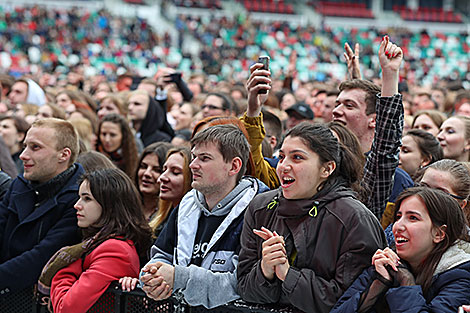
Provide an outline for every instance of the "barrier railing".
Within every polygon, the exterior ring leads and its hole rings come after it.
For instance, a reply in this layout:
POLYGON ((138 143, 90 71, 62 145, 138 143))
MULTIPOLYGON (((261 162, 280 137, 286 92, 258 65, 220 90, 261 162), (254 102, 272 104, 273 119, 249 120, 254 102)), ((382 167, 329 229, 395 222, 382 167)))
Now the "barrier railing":
MULTIPOLYGON (((203 307, 193 307, 186 304, 178 294, 162 301, 155 301, 147 297, 143 291, 139 289, 129 292, 124 292, 116 281, 114 282, 87 313, 145 313, 149 312, 156 313, 197 313, 201 312, 228 313, 246 313, 250 312, 267 313, 293 313, 299 311, 291 307, 275 305, 262 305, 247 303, 241 300, 237 300, 227 304, 210 310, 203 307)), ((48 313, 47 303, 46 298, 36 295, 33 288, 29 288, 19 292, 10 294, 6 297, 0 298, 0 313, 48 313)))

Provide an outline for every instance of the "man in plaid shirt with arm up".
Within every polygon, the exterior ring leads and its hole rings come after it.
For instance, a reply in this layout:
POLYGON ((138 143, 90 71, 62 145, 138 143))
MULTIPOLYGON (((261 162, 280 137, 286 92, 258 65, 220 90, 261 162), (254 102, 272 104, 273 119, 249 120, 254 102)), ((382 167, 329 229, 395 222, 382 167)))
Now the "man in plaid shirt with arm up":
MULTIPOLYGON (((371 194, 366 205, 380 220, 388 200, 392 192, 394 179, 411 181, 408 175, 397 168, 399 160, 398 155, 400 147, 403 128, 403 110, 402 97, 398 92, 398 81, 399 69, 403 56, 402 51, 387 55, 383 52, 392 46, 390 51, 394 51, 395 46, 386 38, 379 50, 379 58, 382 70, 382 89, 369 81, 358 79, 353 79, 342 83, 339 88, 340 93, 336 101, 336 107, 333 111, 333 118, 347 127, 358 137, 363 151, 367 156, 362 184, 371 194)), ((396 186, 402 190, 404 186, 396 186)))

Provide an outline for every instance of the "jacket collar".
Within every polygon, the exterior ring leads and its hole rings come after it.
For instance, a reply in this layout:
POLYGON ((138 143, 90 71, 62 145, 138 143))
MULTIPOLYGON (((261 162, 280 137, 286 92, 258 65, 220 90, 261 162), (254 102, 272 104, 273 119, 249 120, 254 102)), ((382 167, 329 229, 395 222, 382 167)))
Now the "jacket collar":
POLYGON ((354 191, 340 184, 332 186, 326 190, 322 190, 311 198, 307 199, 300 199, 290 200, 285 198, 282 194, 282 188, 280 188, 275 199, 279 202, 279 207, 277 211, 280 218, 296 218, 308 215, 315 217, 321 209, 329 203, 340 198, 347 197, 355 197, 354 191))
MULTIPOLYGON (((179 205, 177 221, 178 228, 177 253, 177 260, 179 265, 187 266, 191 260, 195 237, 197 230, 199 218, 202 211, 198 204, 196 204, 195 200, 197 196, 197 191, 193 189, 185 195, 179 205)), ((258 185, 253 178, 243 178, 242 180, 249 180, 251 184, 244 184, 244 189, 239 191, 240 195, 237 202, 233 203, 228 214, 219 226, 212 237, 205 252, 203 257, 205 257, 215 244, 224 234, 233 221, 245 212, 245 210, 258 191, 258 185)))
POLYGON ((41 198, 47 193, 51 196, 43 199, 42 202, 38 202, 39 195, 31 184, 32 183, 21 176, 17 176, 19 181, 23 182, 23 187, 18 188, 11 199, 16 208, 20 221, 24 222, 28 222, 38 218, 53 208, 57 206, 57 196, 59 193, 63 194, 69 192, 73 192, 77 193, 78 189, 77 181, 84 172, 83 167, 77 163, 70 168, 44 184, 38 185, 36 187, 41 186, 42 193, 41 198), (48 185, 51 189, 51 191, 43 191, 48 185), (57 183, 53 187, 49 185, 53 182, 57 183), (52 193, 52 189, 54 189, 55 193, 52 193), (33 192, 35 196, 31 196, 33 192), (56 182, 55 178, 59 179, 56 182))
POLYGON ((56 194, 66 185, 68 180, 73 176, 76 170, 77 166, 74 164, 61 173, 57 175, 48 181, 43 183, 40 183, 32 181, 29 182, 31 186, 35 191, 37 196, 37 202, 40 203, 47 199, 52 197, 56 194))
POLYGON ((470 243, 466 241, 461 240, 457 240, 454 244, 445 251, 440 260, 433 274, 436 275, 455 267, 466 262, 470 261, 470 243))

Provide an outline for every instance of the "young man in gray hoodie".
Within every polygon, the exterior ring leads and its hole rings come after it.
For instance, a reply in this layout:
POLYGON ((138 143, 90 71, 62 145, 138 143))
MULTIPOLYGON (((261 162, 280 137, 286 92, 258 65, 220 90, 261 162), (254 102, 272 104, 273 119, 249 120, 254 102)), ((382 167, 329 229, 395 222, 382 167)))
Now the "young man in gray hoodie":
POLYGON ((239 128, 233 125, 217 125, 197 133, 191 142, 193 159, 190 166, 193 177, 192 190, 185 195, 178 207, 173 210, 166 225, 152 248, 152 258, 142 270, 140 279, 144 290, 149 297, 159 301, 166 298, 179 289, 188 305, 201 306, 212 308, 239 298, 237 287, 236 271, 240 246, 240 237, 245 209, 256 194, 268 188, 252 177, 243 177, 249 157, 250 148, 247 140, 239 128))

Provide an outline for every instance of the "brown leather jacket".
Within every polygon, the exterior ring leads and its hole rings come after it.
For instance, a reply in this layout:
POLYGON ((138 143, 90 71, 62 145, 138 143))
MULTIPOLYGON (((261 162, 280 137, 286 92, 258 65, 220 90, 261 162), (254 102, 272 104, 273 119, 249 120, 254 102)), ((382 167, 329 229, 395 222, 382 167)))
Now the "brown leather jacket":
POLYGON ((304 200, 288 200, 283 197, 280 189, 260 194, 250 204, 245 215, 244 225, 241 237, 241 249, 238 267, 238 291, 244 300, 257 303, 272 303, 289 304, 305 312, 329 312, 339 298, 360 273, 371 264, 371 259, 376 250, 386 247, 386 239, 378 220, 362 203, 355 199, 354 194, 350 189, 340 186, 317 198, 304 200), (287 254, 290 258, 295 247, 297 255, 288 272, 284 282, 275 277, 274 281, 269 281, 263 276, 260 264, 262 256, 262 239, 253 233, 253 229, 259 229, 263 226, 285 237, 287 254))

